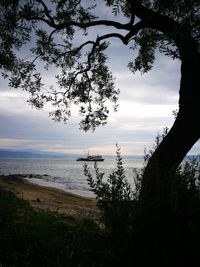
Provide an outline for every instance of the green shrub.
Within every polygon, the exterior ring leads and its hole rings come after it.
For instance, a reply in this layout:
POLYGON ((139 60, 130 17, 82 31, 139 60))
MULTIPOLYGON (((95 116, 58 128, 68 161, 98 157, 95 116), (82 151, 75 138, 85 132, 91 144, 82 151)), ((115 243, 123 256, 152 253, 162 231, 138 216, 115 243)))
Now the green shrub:
MULTIPOLYGON (((150 255, 142 249, 145 241, 145 234, 139 230, 138 225, 143 224, 138 217, 138 210, 141 187, 142 178, 147 164, 154 151, 159 145, 162 140, 167 133, 168 129, 166 127, 162 135, 157 135, 154 146, 149 151, 145 150, 143 169, 133 169, 133 187, 131 187, 126 178, 119 147, 117 146, 116 155, 116 168, 106 179, 104 173, 100 171, 97 163, 94 164, 96 178, 93 177, 88 166, 84 164, 84 173, 87 177, 88 182, 92 190, 96 194, 97 204, 102 213, 101 218, 110 239, 112 248, 115 255, 119 257, 119 263, 128 265, 128 257, 135 257, 135 263, 137 267, 136 258, 142 265, 142 260, 146 261, 145 256, 150 255)), ((177 266, 191 266, 192 261, 197 260, 200 255, 200 165, 198 157, 185 159, 177 170, 174 179, 176 186, 175 191, 176 204, 174 208, 174 212, 166 223, 166 236, 171 235, 170 243, 166 245, 168 260, 175 259, 177 266)), ((155 260, 159 253, 163 253, 162 248, 156 247, 153 252, 151 248, 148 253, 155 253, 155 260)))
POLYGON ((86 163, 84 166, 84 173, 87 177, 88 184, 89 184, 92 190, 96 195, 97 201, 97 205, 100 209, 102 211, 101 216, 101 222, 106 226, 106 230, 111 232, 117 234, 118 238, 120 233, 124 227, 129 227, 130 223, 129 220, 130 215, 130 211, 135 203, 134 193, 131 187, 126 178, 119 147, 117 145, 116 154, 116 169, 109 175, 107 180, 103 179, 105 174, 106 173, 100 172, 97 162, 95 162, 94 166, 96 178, 95 180, 92 176, 89 168, 86 163))

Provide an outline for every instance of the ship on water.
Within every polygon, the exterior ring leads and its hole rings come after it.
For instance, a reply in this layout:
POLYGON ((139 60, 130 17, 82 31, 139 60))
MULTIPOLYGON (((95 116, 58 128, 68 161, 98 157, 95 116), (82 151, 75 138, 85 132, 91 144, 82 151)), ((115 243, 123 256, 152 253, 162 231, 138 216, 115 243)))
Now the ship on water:
POLYGON ((88 155, 87 157, 83 157, 77 158, 77 161, 96 161, 94 162, 100 161, 104 161, 104 158, 100 155, 88 155))

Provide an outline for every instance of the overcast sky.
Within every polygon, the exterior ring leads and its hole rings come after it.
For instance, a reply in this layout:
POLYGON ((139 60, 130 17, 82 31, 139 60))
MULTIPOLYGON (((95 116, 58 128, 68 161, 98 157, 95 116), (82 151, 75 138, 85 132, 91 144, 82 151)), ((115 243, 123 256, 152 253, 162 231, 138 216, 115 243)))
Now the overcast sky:
MULTIPOLYGON (((0 84, 0 149, 25 150, 38 150, 47 152, 76 153, 83 154, 88 152, 106 155, 115 154, 115 143, 117 142, 122 149, 122 155, 143 155, 144 148, 152 145, 155 138, 158 133, 162 133, 164 127, 170 127, 174 120, 172 111, 178 108, 178 96, 180 77, 180 62, 171 60, 165 56, 158 54, 153 70, 144 75, 137 73, 134 76, 127 67, 128 61, 135 56, 132 50, 115 41, 109 50, 109 61, 110 67, 116 80, 116 87, 120 89, 119 106, 118 113, 111 112, 106 126, 97 128, 95 132, 88 132, 86 133, 79 129, 79 119, 75 113, 66 125, 62 123, 55 123, 49 118, 47 109, 40 111, 31 108, 26 101, 28 97, 26 93, 19 90, 9 89, 6 81, 1 79, 0 84)), ((200 152, 198 143, 190 153, 197 154, 200 152)), ((45 77, 45 81, 51 81, 52 75, 51 70, 45 77)))

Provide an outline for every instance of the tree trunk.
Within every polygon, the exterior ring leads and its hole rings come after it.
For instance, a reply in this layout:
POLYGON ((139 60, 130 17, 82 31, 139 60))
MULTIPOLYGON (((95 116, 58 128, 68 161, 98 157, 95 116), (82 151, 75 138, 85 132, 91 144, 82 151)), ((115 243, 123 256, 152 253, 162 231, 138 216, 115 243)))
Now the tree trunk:
POLYGON ((191 57, 189 57, 182 60, 181 71, 180 97, 179 104, 179 111, 176 119, 172 127, 169 132, 158 147, 149 161, 144 174, 142 183, 141 200, 142 202, 151 199, 156 198, 160 195, 164 198, 163 192, 167 191, 172 192, 174 187, 174 182, 170 180, 170 178, 191 148, 197 142, 200 137, 200 125, 199 121, 200 107, 200 55, 198 51, 191 57))
MULTIPOLYGON (((170 246, 172 243, 174 233, 176 230, 174 229, 176 217, 177 182, 175 178, 175 174, 176 170, 186 155, 200 137, 200 124, 199 120, 200 108, 200 54, 198 52, 194 55, 186 57, 182 59, 181 72, 180 96, 179 105, 179 111, 176 119, 172 127, 169 132, 158 147, 150 159, 144 172, 140 197, 139 216, 140 229, 144 238, 143 245, 146 241, 146 247, 154 249, 160 249, 165 251, 166 261, 169 255, 166 252, 166 246, 170 246)), ((157 266, 165 266, 163 263, 159 262, 157 266)))

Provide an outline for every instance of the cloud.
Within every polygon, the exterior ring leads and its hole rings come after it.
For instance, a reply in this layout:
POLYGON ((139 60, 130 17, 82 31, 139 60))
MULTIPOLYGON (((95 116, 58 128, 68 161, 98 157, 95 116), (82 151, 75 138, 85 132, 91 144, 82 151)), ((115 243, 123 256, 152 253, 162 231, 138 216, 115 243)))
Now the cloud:
MULTIPOLYGON (((173 119, 171 113, 173 105, 168 101, 169 104, 162 105, 157 103, 144 102, 145 94, 140 94, 139 90, 132 91, 137 95, 137 91, 139 95, 137 98, 129 95, 126 87, 127 96, 125 92, 120 101, 119 111, 115 113, 111 111, 107 126, 100 127, 93 133, 89 132, 85 133, 79 130, 78 123, 79 119, 76 115, 72 117, 66 125, 59 123, 54 123, 48 116, 48 110, 42 110, 40 111, 33 109, 26 103, 27 93, 19 90, 4 90, 0 92, 1 101, 0 112, 0 125, 1 123, 0 136, 1 140, 0 147, 31 150, 33 149, 45 151, 75 153, 82 153, 89 150, 93 153, 112 154, 115 149, 115 143, 118 142, 122 147, 122 152, 128 154, 142 154, 145 146, 152 142, 158 131, 162 131, 162 128, 172 123, 173 119)), ((128 80, 125 75, 118 78, 122 80, 122 84, 128 80)), ((139 85, 143 83, 136 79, 139 85)))
MULTIPOLYGON (((127 113, 126 117, 116 113, 117 117, 110 119, 108 125, 97 129, 94 133, 90 132, 85 133, 85 132, 79 130, 75 122, 71 121, 66 125, 59 123, 55 123, 46 117, 41 115, 42 111, 37 112, 39 113, 30 113, 18 114, 20 113, 12 114, 0 114, 0 122, 1 126, 0 135, 0 148, 6 148, 32 150, 32 149, 46 151, 59 152, 82 153, 88 150, 97 153, 97 152, 105 154, 112 154, 116 142, 122 144, 122 149, 129 154, 134 154, 143 151, 144 147, 147 143, 151 142, 153 134, 155 130, 152 124, 142 126, 139 118, 131 119, 127 113), (134 142, 134 147, 130 147, 130 142, 134 142)), ((157 121, 157 126, 160 124, 157 121)))
POLYGON ((113 71, 113 73, 116 78, 116 87, 120 89, 121 92, 120 97, 121 100, 127 100, 144 104, 150 103, 155 104, 164 104, 168 103, 177 104, 178 100, 180 78, 179 63, 162 57, 161 63, 155 65, 155 66, 151 71, 146 74, 142 75, 138 72, 134 74, 131 73, 128 68, 122 67, 119 69, 113 71))
MULTIPOLYGON (((152 70, 143 76, 138 72, 133 75, 127 67, 128 62, 136 57, 136 52, 123 45, 120 40, 111 38, 112 43, 108 51, 109 60, 108 58, 109 65, 116 79, 116 87, 121 90, 119 104, 119 109, 117 113, 110 111, 110 115, 107 126, 100 127, 93 133, 89 132, 85 133, 79 130, 78 122, 80 119, 77 115, 76 111, 67 124, 55 123, 48 117, 48 107, 41 111, 36 110, 31 108, 26 101, 29 97, 28 93, 18 90, 9 90, 6 80, 1 80, 0 87, 0 148, 24 149, 28 150, 32 149, 52 152, 73 153, 83 153, 88 150, 92 153, 114 154, 116 141, 122 148, 122 153, 127 154, 143 154, 144 147, 152 144, 155 137, 158 132, 162 132, 163 127, 167 126, 170 127, 173 123, 172 111, 178 107, 178 97, 180 78, 180 62, 172 60, 158 53, 156 55, 157 60, 152 70)), ((43 64, 39 63, 38 67, 42 72, 43 80, 46 88, 55 82, 54 76, 59 73, 58 69, 50 68, 46 73, 42 70, 43 64)), ((108 32, 108 28, 104 27, 97 32, 95 28, 90 29, 89 35, 93 40, 98 33, 103 34, 108 32)), ((104 3, 100 11, 104 18, 108 18, 104 3)), ((192 151, 196 151, 200 148, 198 143, 192 151)), ((78 32, 76 42, 80 41, 80 37, 78 32)))
POLYGON ((0 138, 0 148, 3 149, 17 149, 25 145, 30 141, 28 140, 22 139, 18 139, 4 138, 0 138))

